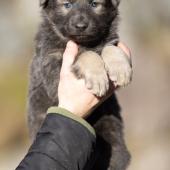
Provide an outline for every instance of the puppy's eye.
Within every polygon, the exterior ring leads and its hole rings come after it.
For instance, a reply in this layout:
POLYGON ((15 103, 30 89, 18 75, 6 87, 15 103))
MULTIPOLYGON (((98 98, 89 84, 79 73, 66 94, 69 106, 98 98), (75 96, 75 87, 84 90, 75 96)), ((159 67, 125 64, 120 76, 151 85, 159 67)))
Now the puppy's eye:
POLYGON ((95 8, 98 7, 99 4, 96 2, 93 1, 90 3, 91 7, 95 8))
POLYGON ((69 9, 70 8, 72 7, 72 3, 68 2, 67 2, 63 4, 65 8, 69 9))

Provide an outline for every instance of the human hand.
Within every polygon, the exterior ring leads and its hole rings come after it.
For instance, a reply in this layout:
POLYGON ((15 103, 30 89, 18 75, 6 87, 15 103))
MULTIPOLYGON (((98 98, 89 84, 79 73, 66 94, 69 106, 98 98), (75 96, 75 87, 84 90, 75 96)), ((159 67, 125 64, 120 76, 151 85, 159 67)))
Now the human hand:
POLYGON ((87 116, 89 112, 99 101, 99 100, 96 96, 92 94, 92 92, 87 89, 85 85, 84 79, 77 79, 71 71, 71 67, 75 59, 78 52, 78 47, 74 42, 70 41, 67 44, 66 50, 65 51, 63 55, 63 61, 61 70, 60 74, 60 78, 58 90, 59 105, 57 106, 64 108, 73 113, 83 118, 87 116))
MULTIPOLYGON (((75 60, 76 56, 78 52, 78 47, 74 42, 70 41, 67 44, 67 45, 66 49, 63 55, 63 62, 60 74, 60 78, 58 90, 59 105, 57 106, 64 108, 78 116, 83 117, 83 118, 87 117, 91 110, 96 107, 96 105, 100 103, 110 96, 113 93, 114 89, 114 85, 111 85, 110 91, 108 93, 105 97, 101 98, 96 97, 91 91, 86 88, 85 84, 84 79, 77 79, 71 71, 71 67, 75 60)), ((120 48, 130 57, 130 51, 123 43, 119 43, 118 46, 120 48)))

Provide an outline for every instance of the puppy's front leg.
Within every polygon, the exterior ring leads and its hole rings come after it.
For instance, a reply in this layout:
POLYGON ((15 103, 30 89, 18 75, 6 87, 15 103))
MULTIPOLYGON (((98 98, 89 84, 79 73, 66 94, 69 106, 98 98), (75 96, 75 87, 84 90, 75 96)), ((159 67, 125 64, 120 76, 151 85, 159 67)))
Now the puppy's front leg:
POLYGON ((114 82, 115 86, 124 86, 128 85, 131 81, 132 77, 132 68, 131 59, 119 48, 115 46, 111 45, 108 45, 103 48, 101 56, 105 64, 106 69, 110 79, 111 80, 114 82))
POLYGON ((76 77, 80 79, 80 78, 84 78, 85 80, 86 87, 91 90, 92 90, 93 93, 98 96, 103 96, 107 91, 109 87, 109 83, 106 71, 104 65, 103 61, 100 56, 96 53, 92 51, 86 51, 80 55, 72 67, 72 70, 76 77))
POLYGON ((59 80, 59 75, 62 62, 62 52, 57 52, 55 53, 49 53, 48 55, 44 55, 44 56, 41 60, 41 74, 44 87, 48 96, 54 103, 58 103, 58 92, 57 92, 59 80))

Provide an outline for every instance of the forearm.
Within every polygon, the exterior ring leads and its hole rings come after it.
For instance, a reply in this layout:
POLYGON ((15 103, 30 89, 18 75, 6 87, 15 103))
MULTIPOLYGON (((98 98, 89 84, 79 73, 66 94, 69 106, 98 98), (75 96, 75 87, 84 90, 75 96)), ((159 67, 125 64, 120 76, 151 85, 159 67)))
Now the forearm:
POLYGON ((35 141, 32 145, 27 154, 16 170, 47 170, 55 169, 60 170, 68 169, 73 170, 82 169, 93 161, 92 157, 94 156, 95 142, 95 134, 93 128, 84 120, 63 109, 59 108, 51 108, 46 118, 37 136, 35 141))

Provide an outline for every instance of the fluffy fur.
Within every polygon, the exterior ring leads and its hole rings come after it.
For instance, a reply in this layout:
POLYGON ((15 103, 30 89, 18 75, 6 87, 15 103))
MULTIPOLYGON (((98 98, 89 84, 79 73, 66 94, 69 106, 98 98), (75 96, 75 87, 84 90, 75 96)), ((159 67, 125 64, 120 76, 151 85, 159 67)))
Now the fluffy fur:
MULTIPOLYGON (((93 51, 101 61, 105 61, 105 53, 102 55, 102 50, 106 44, 116 44, 118 41, 117 29, 118 19, 118 10, 119 0, 74 0, 70 2, 66 0, 40 0, 40 4, 42 8, 43 21, 40 25, 38 33, 36 37, 36 53, 32 61, 30 72, 30 80, 28 100, 28 121, 31 137, 34 138, 46 115, 46 111, 50 106, 54 106, 58 104, 57 89, 59 80, 59 76, 62 60, 62 55, 65 49, 66 44, 69 39, 71 39, 79 45, 79 55, 78 59, 73 66, 73 72, 80 78, 85 78, 87 86, 93 90, 96 95, 103 96, 108 89, 105 85, 108 84, 108 80, 104 80, 104 74, 96 74, 99 72, 107 74, 107 70, 101 70, 101 68, 94 68, 94 63, 93 55, 87 59, 83 54, 89 51, 93 51), (102 86, 102 83, 105 83, 103 90, 95 89, 96 85, 93 81, 95 76, 98 80, 97 85, 102 86), (91 72, 92 77, 87 77, 86 72, 88 68, 91 72), (84 60, 88 61, 84 68, 81 66, 84 60)), ((130 156, 124 141, 123 128, 123 122, 120 115, 120 109, 115 94, 114 94, 94 111, 94 113, 86 120, 95 128, 97 135, 97 147, 98 155, 92 169, 97 170, 125 170, 130 160, 130 156)), ((114 64, 110 68, 114 67, 114 64)))

